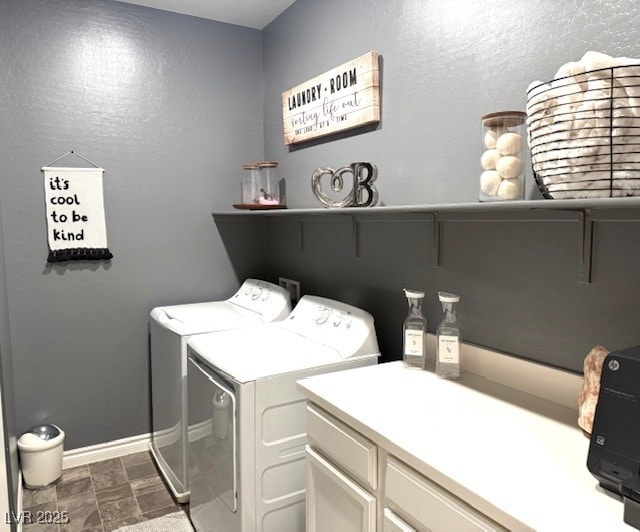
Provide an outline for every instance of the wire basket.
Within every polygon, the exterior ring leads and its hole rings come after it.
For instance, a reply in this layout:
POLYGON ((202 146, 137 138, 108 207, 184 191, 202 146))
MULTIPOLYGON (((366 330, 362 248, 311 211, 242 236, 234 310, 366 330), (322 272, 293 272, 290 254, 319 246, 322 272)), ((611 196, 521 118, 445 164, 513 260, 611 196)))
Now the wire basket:
POLYGON ((640 196, 640 64, 599 69, 557 79, 530 88, 527 94, 527 123, 534 178, 543 196, 549 199, 640 196))

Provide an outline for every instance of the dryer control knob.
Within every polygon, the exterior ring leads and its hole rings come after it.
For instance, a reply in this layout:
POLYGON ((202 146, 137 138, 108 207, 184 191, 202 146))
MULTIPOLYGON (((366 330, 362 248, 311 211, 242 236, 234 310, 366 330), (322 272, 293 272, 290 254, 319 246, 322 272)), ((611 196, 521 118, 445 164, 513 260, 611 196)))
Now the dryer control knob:
POLYGON ((331 313, 329 309, 325 307, 319 307, 313 319, 317 325, 321 325, 325 323, 329 318, 330 314, 331 313))
POLYGON ((252 292, 251 299, 255 301, 256 300, 259 298, 263 290, 261 287, 256 287, 254 291, 252 292))

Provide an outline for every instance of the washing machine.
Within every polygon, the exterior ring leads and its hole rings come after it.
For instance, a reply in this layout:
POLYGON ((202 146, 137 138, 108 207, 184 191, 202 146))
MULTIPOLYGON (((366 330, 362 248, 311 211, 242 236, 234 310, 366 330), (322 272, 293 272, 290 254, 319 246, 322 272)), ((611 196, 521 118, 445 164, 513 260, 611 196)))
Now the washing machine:
POLYGON ((189 500, 188 451, 186 441, 187 417, 187 340, 195 335, 238 328, 282 319, 290 313, 291 307, 289 293, 282 287, 256 279, 247 279, 236 293, 227 300, 153 308, 150 315, 150 338, 152 426, 151 452, 160 470, 177 501, 183 504, 189 500))
POLYGON ((188 443, 191 466, 191 485, 190 516, 197 532, 290 532, 303 531, 305 526, 305 447, 306 439, 305 400, 296 388, 296 381, 304 377, 377 363, 379 353, 372 315, 360 309, 337 301, 314 296, 304 296, 285 320, 262 326, 195 336, 188 341, 189 414, 188 443))

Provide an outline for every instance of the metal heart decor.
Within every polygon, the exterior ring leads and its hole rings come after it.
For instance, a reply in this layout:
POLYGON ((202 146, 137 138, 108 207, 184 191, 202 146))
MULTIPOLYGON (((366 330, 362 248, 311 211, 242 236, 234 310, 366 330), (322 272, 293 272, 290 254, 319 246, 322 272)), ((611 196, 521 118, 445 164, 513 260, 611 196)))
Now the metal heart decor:
POLYGON ((367 162, 355 162, 335 170, 329 167, 324 167, 316 169, 312 176, 312 190, 321 203, 326 207, 337 208, 354 206, 359 207, 365 207, 376 206, 378 199, 378 191, 373 184, 377 177, 377 166, 367 162), (342 200, 333 200, 322 190, 321 176, 329 175, 331 189, 338 193, 343 191, 344 185, 344 174, 352 174, 353 188, 342 200))

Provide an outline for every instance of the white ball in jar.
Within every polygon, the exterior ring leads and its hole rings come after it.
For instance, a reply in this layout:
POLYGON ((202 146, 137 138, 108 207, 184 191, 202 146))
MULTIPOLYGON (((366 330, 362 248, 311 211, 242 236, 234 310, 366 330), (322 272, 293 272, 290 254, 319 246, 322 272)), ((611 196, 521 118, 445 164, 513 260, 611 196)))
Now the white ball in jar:
POLYGON ((504 179, 500 184, 497 194, 499 198, 506 200, 515 200, 523 198, 524 187, 523 180, 517 178, 515 179, 504 179))
POLYGON ((496 144, 497 140, 503 132, 503 128, 492 128, 487 131, 484 138, 484 142, 487 149, 492 149, 496 148, 496 144))
POLYGON ((502 178, 507 179, 512 179, 518 177, 521 173, 523 169, 523 165, 521 160, 517 157, 508 155, 500 157, 495 166, 496 169, 502 178))
POLYGON ((481 160, 481 164, 484 170, 492 170, 496 169, 496 165, 499 159, 500 159, 500 155, 496 149, 490 149, 485 151, 482 155, 481 160))
POLYGON ((512 132, 501 134, 496 143, 496 148, 501 155, 514 155, 518 154, 521 150, 523 146, 523 139, 519 134, 512 132))
POLYGON ((480 188, 482 193, 487 196, 495 196, 498 194, 498 190, 501 183, 503 181, 497 171, 493 170, 487 170, 481 174, 480 181, 480 188))

